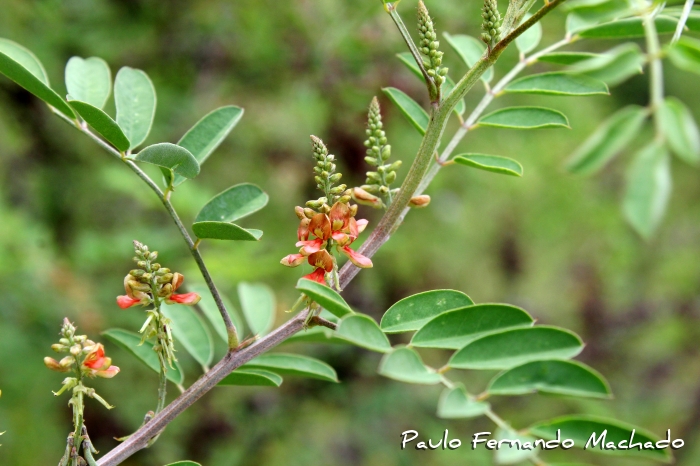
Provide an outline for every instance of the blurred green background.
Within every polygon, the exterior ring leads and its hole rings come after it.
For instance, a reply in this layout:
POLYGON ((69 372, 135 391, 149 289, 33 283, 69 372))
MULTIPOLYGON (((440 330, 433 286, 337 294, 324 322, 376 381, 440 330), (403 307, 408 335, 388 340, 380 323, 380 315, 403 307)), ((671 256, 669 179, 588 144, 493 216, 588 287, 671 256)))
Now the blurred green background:
MULTIPOLYGON (((566 98, 530 96, 501 98, 496 105, 529 103, 557 108, 568 115, 573 129, 524 132, 482 128, 467 137, 459 149, 512 156, 526 167, 522 180, 456 167, 444 168, 430 188, 431 208, 411 212, 398 234, 374 257, 375 268, 362 272, 344 294, 354 308, 378 318, 397 299, 436 287, 463 290, 477 302, 507 302, 524 307, 541 322, 576 330, 588 344, 580 358, 605 374, 617 398, 605 403, 541 396, 494 399, 495 410, 519 428, 556 415, 581 412, 612 417, 685 439, 687 446, 675 453, 681 466, 700 462, 700 265, 700 187, 698 171, 673 161, 674 188, 668 214, 654 239, 645 244, 624 224, 619 208, 628 153, 592 179, 565 174, 561 163, 597 124, 621 105, 647 103, 647 78, 641 75, 614 89, 611 97, 566 98)), ((199 178, 180 187, 172 199, 187 224, 210 197, 237 182, 254 182, 270 193, 270 205, 243 224, 266 231, 260 243, 206 242, 201 248, 219 287, 234 299, 238 281, 262 281, 276 289, 279 324, 297 296, 293 287, 301 272, 280 266, 279 258, 294 251, 296 224, 293 208, 313 196, 309 134, 321 136, 338 158, 348 184, 362 184, 365 169, 363 141, 366 110, 372 96, 379 95, 394 156, 404 159, 403 177, 421 138, 381 94, 381 86, 396 86, 418 99, 424 96, 419 83, 394 56, 405 47, 377 0, 172 0, 3 0, 0 35, 26 45, 44 62, 54 88, 64 95, 63 66, 72 55, 103 57, 115 73, 122 65, 144 69, 154 81, 160 103, 148 143, 177 140, 197 119, 220 105, 236 104, 247 109, 242 122, 204 166, 199 178)), ((152 192, 134 174, 49 112, 43 104, 5 78, 0 78, 0 432, 0 464, 17 466, 57 463, 71 427, 67 396, 53 398, 63 378, 42 366, 65 315, 95 339, 103 329, 117 326, 137 330, 144 319, 138 307, 124 312, 113 302, 131 265, 133 238, 160 251, 160 263, 184 272, 190 284, 200 277, 181 238, 152 192)), ((400 433, 411 428, 438 439, 445 428, 465 442, 474 432, 495 429, 488 420, 442 421, 434 415, 440 388, 411 386, 376 376, 379 355, 348 346, 297 344, 285 349, 315 355, 337 368, 342 384, 287 378, 280 389, 225 388, 214 390, 169 426, 156 445, 124 462, 132 466, 156 466, 188 458, 206 465, 489 465, 491 456, 467 449, 422 453, 399 450, 400 433)), ((106 349, 123 371, 117 378, 93 383, 116 408, 110 412, 89 400, 86 418, 93 439, 103 453, 118 444, 112 439, 133 432, 156 401, 157 376, 109 342, 106 349)), ((444 0, 428 2, 439 32, 478 34, 480 2, 444 0)), ((700 117, 696 78, 667 66, 667 93, 679 97, 700 117)), ((543 456, 606 465, 644 465, 648 462, 555 451, 543 456)), ((563 37, 564 11, 546 18, 543 45, 563 37)), ((445 60, 455 77, 466 69, 445 44, 445 60)), ((515 63, 518 54, 509 50, 495 68, 499 78, 515 63)), ((179 353, 191 384, 199 374, 196 364, 183 352, 179 353)), ((613 42, 580 42, 570 50, 606 50, 613 42)), ((475 392, 483 388, 490 374, 473 374, 465 381, 475 392)), ((407 0, 400 5, 410 26, 415 1, 407 0)), ((472 109, 484 89, 475 88, 466 101, 472 109)), ((362 209, 360 214, 376 224, 380 212, 362 209)), ((427 353, 428 362, 444 359, 444 352, 427 353)))

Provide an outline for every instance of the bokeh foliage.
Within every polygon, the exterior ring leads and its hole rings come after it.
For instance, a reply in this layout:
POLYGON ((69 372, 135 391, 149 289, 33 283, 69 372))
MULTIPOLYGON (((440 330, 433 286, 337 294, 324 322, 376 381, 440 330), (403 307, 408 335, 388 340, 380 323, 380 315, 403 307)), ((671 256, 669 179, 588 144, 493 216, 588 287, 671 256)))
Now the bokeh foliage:
MULTIPOLYGON (((521 180, 451 167, 442 171, 429 191, 433 199, 430 208, 411 213, 400 231, 375 258, 375 268, 362 273, 344 296, 356 308, 377 317, 392 303, 410 294, 434 288, 453 288, 466 292, 478 302, 507 302, 526 307, 541 323, 572 327, 588 344, 581 358, 607 376, 617 397, 615 403, 535 397, 495 401, 498 411, 518 428, 545 417, 579 411, 623 419, 662 434, 668 427, 688 445, 677 453, 680 465, 695 465, 699 457, 700 398, 698 345, 700 312, 700 221, 698 172, 677 163, 673 167, 674 188, 669 212, 654 239, 644 243, 627 227, 619 212, 627 155, 593 179, 566 175, 561 164, 603 118, 626 104, 647 105, 647 78, 641 75, 613 90, 611 97, 570 98, 538 97, 536 103, 567 113, 573 130, 526 132, 481 127, 459 146, 465 151, 503 154, 518 160, 526 169, 521 180)), ((292 208, 313 192, 308 134, 322 136, 354 185, 364 179, 364 117, 372 95, 379 95, 394 156, 410 163, 420 138, 380 91, 380 87, 395 86, 418 98, 422 87, 394 56, 405 48, 376 0, 224 1, 5 0, 0 21, 2 35, 27 46, 45 63, 51 82, 61 90, 64 64, 72 55, 104 57, 114 72, 123 65, 146 70, 155 83, 160 104, 149 141, 175 141, 204 114, 221 105, 239 105, 247 110, 239 125, 207 163, 198 179, 180 186, 173 201, 190 224, 207 199, 237 182, 254 182, 270 193, 270 203, 254 224, 266 232, 261 243, 207 243, 202 249, 220 288, 235 297, 239 281, 262 281, 276 289, 280 313, 294 302, 297 273, 277 263, 293 247, 297 220, 292 208)), ((61 318, 67 315, 90 336, 112 326, 137 329, 143 317, 136 311, 120 311, 113 302, 130 263, 132 238, 150 244, 194 282, 199 276, 178 234, 149 190, 132 174, 51 114, 41 103, 5 79, 0 79, 0 334, 0 430, 5 430, 0 455, 3 465, 47 464, 58 460, 69 424, 69 409, 49 393, 58 381, 42 364, 61 318)), ((336 366, 342 384, 287 379, 280 389, 223 388, 211 394, 171 425, 156 447, 126 461, 126 465, 154 465, 186 457, 208 464, 359 464, 446 465, 491 462, 465 449, 419 455, 398 450, 400 432, 413 428, 437 438, 445 427, 465 441, 472 433, 493 428, 487 421, 441 421, 433 413, 440 390, 409 386, 377 377, 378 355, 348 346, 297 347, 336 366)), ((100 390, 118 408, 107 414, 91 409, 86 420, 94 441, 104 452, 116 444, 111 438, 133 431, 153 404, 157 378, 118 348, 109 351, 122 369, 118 383, 100 384, 100 390)), ((443 0, 430 7, 440 31, 478 35, 480 23, 478 3, 443 0)), ((685 102, 698 118, 700 100, 692 74, 666 68, 667 92, 685 102)), ((544 44, 562 37, 564 13, 556 12, 544 21, 544 44)), ((455 53, 446 52, 445 61, 454 77, 465 70, 455 53)), ((497 78, 514 63, 516 53, 510 50, 496 67, 497 78)), ((533 96, 504 96, 503 105, 533 104, 533 96)), ((182 352, 182 363, 194 374, 197 364, 182 352)), ((469 109, 481 98, 477 91, 467 97, 469 109)), ((467 386, 483 387, 485 380, 464 380, 467 386)), ((605 465, 608 458, 589 457, 588 462, 605 465)), ((584 46, 605 51, 610 43, 584 46)), ((376 211, 363 214, 376 223, 376 211)))

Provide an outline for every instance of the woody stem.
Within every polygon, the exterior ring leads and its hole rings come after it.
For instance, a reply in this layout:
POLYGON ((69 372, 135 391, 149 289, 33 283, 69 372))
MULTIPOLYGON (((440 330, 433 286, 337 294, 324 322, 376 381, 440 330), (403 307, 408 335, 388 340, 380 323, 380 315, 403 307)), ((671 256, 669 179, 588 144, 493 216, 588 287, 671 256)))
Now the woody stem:
POLYGON ((56 110, 55 114, 66 121, 73 127, 84 133, 104 149, 112 155, 125 163, 134 173, 141 178, 158 197, 166 209, 176 225, 187 245, 212 295, 226 327, 228 336, 228 348, 236 348, 238 345, 238 335, 229 313, 198 249, 199 240, 195 243, 180 219, 170 200, 170 196, 165 196, 163 192, 154 181, 131 160, 122 156, 120 152, 98 137, 87 128, 80 125, 76 125, 74 121, 56 110))

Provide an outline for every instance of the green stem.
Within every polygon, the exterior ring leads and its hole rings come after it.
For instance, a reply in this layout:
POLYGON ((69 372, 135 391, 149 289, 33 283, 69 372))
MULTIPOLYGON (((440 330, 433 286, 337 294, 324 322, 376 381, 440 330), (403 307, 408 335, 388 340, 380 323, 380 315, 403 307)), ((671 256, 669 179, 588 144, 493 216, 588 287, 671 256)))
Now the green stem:
POLYGON ((156 414, 160 413, 163 409, 165 405, 167 392, 167 375, 166 377, 167 368, 163 366, 163 362, 161 357, 161 364, 159 376, 158 401, 157 406, 155 413, 156 414))
POLYGON ((694 4, 694 0, 686 0, 684 6, 671 42, 672 44, 678 41, 682 34, 684 28, 686 24, 694 4))
POLYGON ((644 15, 644 26, 650 72, 649 74, 650 96, 650 109, 653 113, 654 122, 656 133, 656 139, 662 141, 664 137, 662 129, 660 110, 663 103, 664 97, 663 67, 661 57, 661 49, 655 24, 655 20, 657 9, 644 15))
MULTIPOLYGON (((361 254, 370 257, 387 241, 400 225, 406 213, 408 204, 423 180, 437 150, 451 112, 458 103, 478 81, 485 71, 489 69, 512 41, 536 23, 549 12, 566 0, 554 0, 540 9, 532 16, 495 45, 490 54, 486 54, 478 61, 474 65, 456 85, 452 92, 438 105, 433 107, 425 134, 415 158, 397 196, 368 239, 359 250, 361 254)), ((360 270, 349 262, 340 271, 341 284, 343 288, 360 270)))
POLYGON ((427 71, 424 66, 423 59, 408 30, 397 10, 395 5, 399 2, 386 3, 386 9, 392 19, 396 25, 402 37, 406 43, 425 80, 431 100, 436 100, 438 95, 438 89, 432 77, 428 75, 427 71))
POLYGON ((198 243, 194 242, 183 224, 169 199, 153 180, 131 160, 122 157, 121 153, 87 129, 81 125, 78 126, 74 125, 72 120, 59 112, 55 112, 55 114, 67 121, 73 126, 85 134, 112 155, 121 160, 138 176, 144 181, 159 198, 173 220, 179 230, 189 249, 215 301, 226 327, 228 335, 228 344, 229 348, 235 348, 238 344, 238 335, 229 313, 198 249, 198 243))

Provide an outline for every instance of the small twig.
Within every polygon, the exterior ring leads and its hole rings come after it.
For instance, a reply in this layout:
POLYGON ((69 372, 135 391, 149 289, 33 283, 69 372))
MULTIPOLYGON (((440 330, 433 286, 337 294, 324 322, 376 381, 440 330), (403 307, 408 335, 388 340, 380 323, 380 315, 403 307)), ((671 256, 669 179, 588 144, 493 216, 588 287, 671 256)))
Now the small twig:
POLYGON ((310 319, 309 323, 309 327, 320 326, 322 326, 328 328, 332 330, 336 330, 338 325, 334 323, 318 316, 314 316, 310 319))

